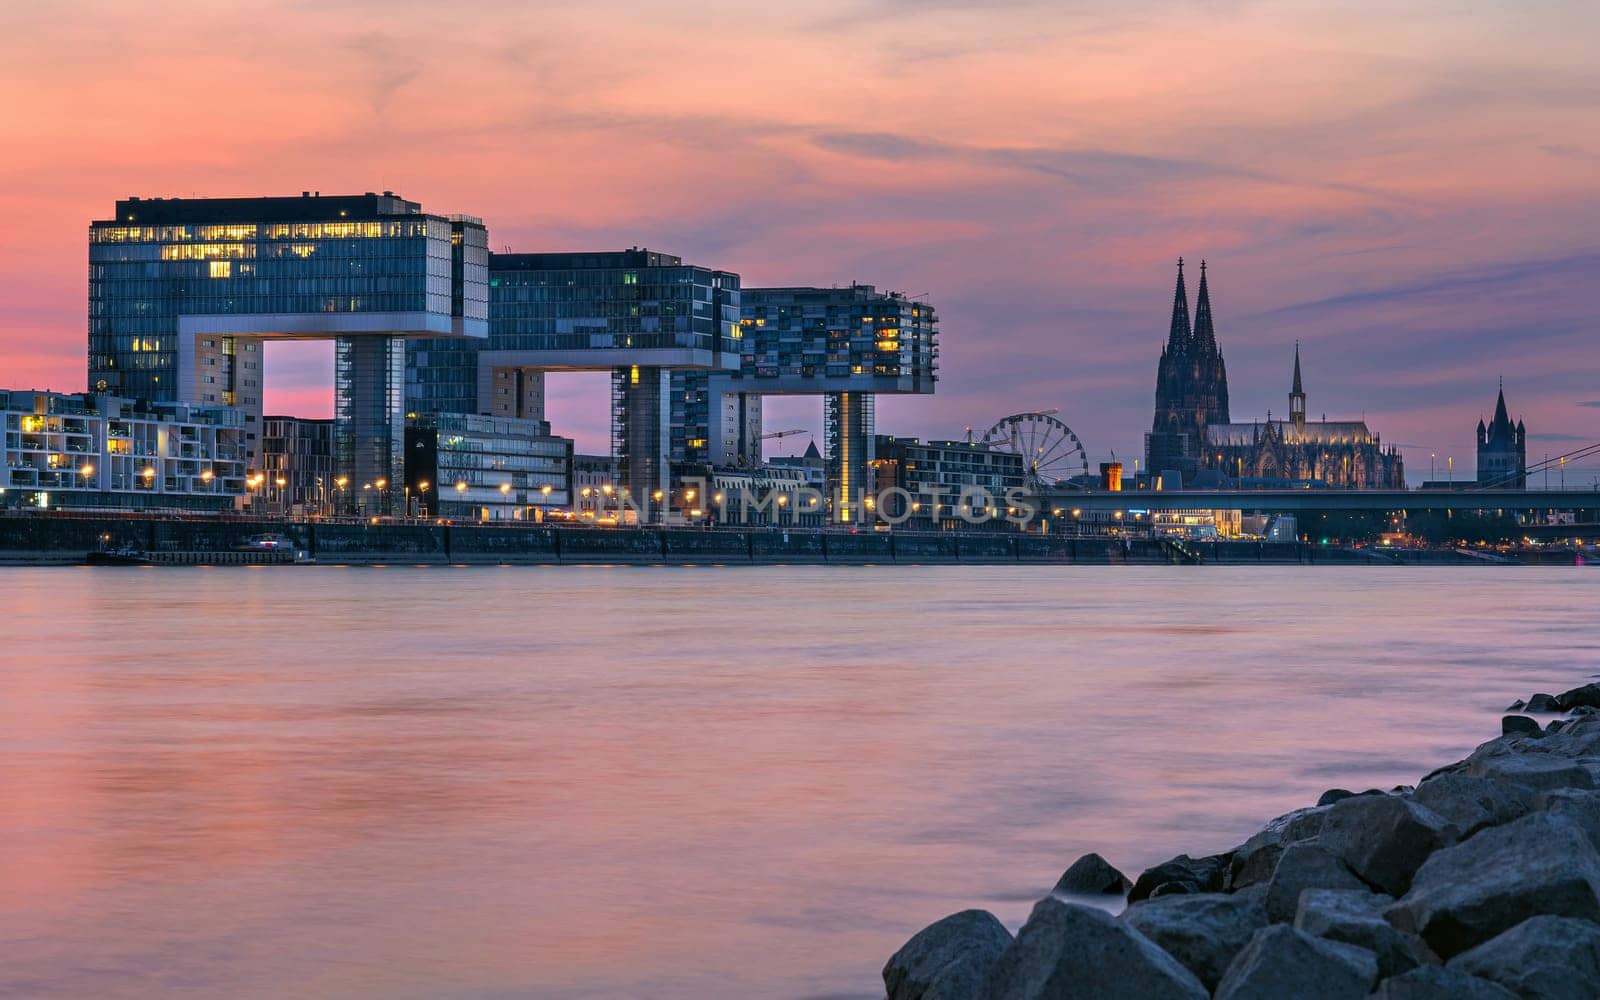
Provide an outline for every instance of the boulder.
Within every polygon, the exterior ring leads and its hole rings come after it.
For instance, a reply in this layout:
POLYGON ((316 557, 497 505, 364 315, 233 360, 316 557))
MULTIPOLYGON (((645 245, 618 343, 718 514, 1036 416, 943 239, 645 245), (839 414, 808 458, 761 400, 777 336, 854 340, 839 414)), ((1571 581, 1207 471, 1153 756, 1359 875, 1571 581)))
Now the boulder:
POLYGON ((1520 699, 1516 699, 1505 711, 1510 712, 1520 711, 1526 709, 1526 702, 1520 699))
POLYGON ((1356 796, 1333 805, 1317 842, 1340 858, 1349 869, 1371 886, 1393 895, 1400 895, 1409 886, 1412 875, 1432 852, 1456 840, 1456 831, 1443 817, 1407 798, 1396 796, 1356 796))
POLYGON ((1529 698, 1523 709, 1530 712, 1557 712, 1563 710, 1560 704, 1555 697, 1545 693, 1536 693, 1529 698))
POLYGON ((1492 939, 1453 958, 1447 965, 1450 969, 1490 980, 1521 996, 1562 1000, 1590 1000, 1600 995, 1600 927, 1581 920, 1548 915, 1532 917, 1492 939))
POLYGON ((1222 891, 1231 859, 1230 855, 1220 855, 1192 858, 1187 855, 1180 855, 1141 873, 1128 896, 1129 903, 1147 898, 1160 886, 1169 883, 1188 883, 1190 892, 1213 892, 1222 891))
POLYGON ((1539 811, 1505 825, 1488 828, 1468 840, 1436 852, 1418 869, 1408 893, 1385 911, 1386 918, 1399 929, 1420 935, 1436 955, 1446 959, 1484 942, 1532 916, 1543 914, 1600 920, 1600 855, 1585 833, 1568 818, 1539 811))
POLYGON ((921 930, 890 958, 882 971, 888 1000, 964 1000, 975 995, 1001 953, 1012 941, 1012 937, 999 920, 987 911, 971 909, 948 916, 921 930))
POLYGON ((1420 966, 1411 971, 1383 981, 1371 996, 1371 1000, 1516 1000, 1517 995, 1493 982, 1440 966, 1420 966))
POLYGON ((1301 1000, 1360 1000, 1368 995, 1377 976, 1377 962, 1371 954, 1356 947, 1318 938, 1286 925, 1276 924, 1259 930, 1231 964, 1214 994, 1217 1000, 1281 1000, 1292 997, 1301 1000))
POLYGON ((1313 889, 1302 892, 1294 923, 1296 928, 1314 936, 1353 945, 1374 953, 1380 975, 1386 977, 1397 975, 1417 966, 1436 961, 1419 939, 1397 930, 1383 918, 1383 909, 1394 900, 1387 895, 1355 890, 1329 890, 1313 889))
POLYGON ((1208 992, 1188 969, 1129 925, 1096 908, 1049 897, 1036 904, 1027 922, 993 965, 981 990, 975 995, 986 1000, 1040 1000, 1067 996, 1104 998, 1108 1000, 1168 1000, 1205 1000, 1208 992))
POLYGON ((1461 774, 1446 774, 1422 783, 1412 797, 1412 801, 1436 813, 1455 827, 1463 839, 1486 827, 1500 825, 1524 816, 1534 808, 1534 793, 1520 785, 1461 774))
POLYGON ((1346 798, 1352 797, 1355 793, 1345 789, 1339 788, 1326 790, 1319 798, 1317 802, 1317 806, 1327 806, 1346 798))
POLYGON ((1331 851, 1313 842, 1299 842, 1284 848, 1267 887, 1265 909, 1269 922, 1285 923, 1294 920, 1301 894, 1305 889, 1343 889, 1368 891, 1368 887, 1331 851))
POLYGON ((1263 905, 1249 895, 1207 894, 1154 897, 1129 907, 1121 918, 1172 956, 1197 976, 1208 991, 1215 988, 1235 956, 1267 922, 1263 905))
POLYGON ((1558 789, 1537 794, 1534 800, 1535 807, 1567 819, 1584 831, 1596 848, 1600 850, 1600 791, 1588 791, 1573 789, 1558 789))
POLYGON ((1557 696, 1555 700, 1561 710, 1570 711, 1581 707, 1590 708, 1600 708, 1600 684, 1591 683, 1567 691, 1557 696))
POLYGON ((1227 886, 1229 891, 1236 891, 1254 885, 1263 884, 1270 878, 1284 847, 1291 843, 1315 837, 1321 830, 1329 811, 1328 807, 1319 803, 1318 807, 1308 807, 1282 815, 1269 822, 1264 828, 1231 853, 1230 874, 1227 886))
POLYGON ((1096 853, 1090 853, 1081 857, 1068 868, 1058 881, 1053 891, 1058 893, 1092 895, 1124 895, 1131 887, 1131 883, 1125 876, 1096 853))
POLYGON ((1595 787, 1593 776, 1587 768, 1569 758, 1548 753, 1525 753, 1500 753, 1469 761, 1463 773, 1492 780, 1516 783, 1537 790, 1560 788, 1590 789, 1595 787))
POLYGON ((1506 715, 1501 719, 1502 735, 1523 734, 1537 736, 1543 735, 1543 730, 1537 721, 1527 716, 1519 715, 1506 715))

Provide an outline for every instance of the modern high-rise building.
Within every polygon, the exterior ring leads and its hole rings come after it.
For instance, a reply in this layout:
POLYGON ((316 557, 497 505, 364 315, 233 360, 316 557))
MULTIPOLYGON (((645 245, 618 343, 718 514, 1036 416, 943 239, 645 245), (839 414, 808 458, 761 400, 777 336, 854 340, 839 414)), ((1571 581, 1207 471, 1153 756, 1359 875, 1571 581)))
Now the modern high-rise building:
MULTIPOLYGON (((92 221, 89 233, 89 384, 92 390, 150 399, 230 405, 243 411, 247 460, 258 468, 262 433, 263 348, 265 340, 335 340, 335 425, 338 472, 356 481, 398 480, 401 471, 407 339, 484 338, 488 331, 486 231, 478 218, 429 214, 394 193, 330 196, 304 191, 300 197, 220 198, 131 198, 116 202, 114 218, 92 221)), ((459 384, 432 385, 419 376, 419 392, 457 401, 465 396, 459 384)))
POLYGON ((1161 354, 1155 397, 1155 410, 1151 433, 1146 434, 1146 471, 1153 476, 1174 472, 1184 479, 1192 478, 1201 466, 1206 426, 1230 423, 1226 368, 1215 337, 1204 260, 1201 264, 1201 277, 1194 322, 1191 328, 1182 261, 1180 257, 1168 340, 1161 354))
POLYGON ((1526 431, 1521 419, 1514 424, 1510 421, 1502 385, 1499 392, 1492 420, 1487 426, 1481 418, 1477 426, 1477 485, 1482 486, 1509 489, 1526 489, 1526 431))
POLYGON ((741 321, 743 332, 740 370, 736 373, 687 374, 680 392, 697 406, 681 434, 689 461, 701 458, 714 466, 761 464, 760 398, 767 395, 824 395, 826 457, 830 490, 842 496, 833 513, 840 522, 860 521, 859 495, 872 489, 867 475, 873 456, 875 427, 874 396, 881 393, 932 393, 935 388, 938 353, 936 310, 927 302, 865 284, 832 288, 800 287, 747 288, 742 292, 741 321))
POLYGON ((924 441, 914 438, 879 436, 875 444, 875 490, 887 507, 882 513, 911 527, 968 529, 976 519, 1003 524, 1008 490, 1021 488, 1025 480, 1025 458, 1013 452, 994 450, 985 444, 962 441, 924 441), (891 491, 903 490, 911 499, 891 491))
POLYGON ((739 275, 689 264, 675 256, 638 248, 612 252, 490 254, 490 337, 478 356, 478 410, 500 416, 543 419, 544 373, 550 371, 611 371, 613 452, 620 458, 620 486, 640 500, 669 490, 672 449, 672 372, 680 370, 733 370, 739 366, 739 275))

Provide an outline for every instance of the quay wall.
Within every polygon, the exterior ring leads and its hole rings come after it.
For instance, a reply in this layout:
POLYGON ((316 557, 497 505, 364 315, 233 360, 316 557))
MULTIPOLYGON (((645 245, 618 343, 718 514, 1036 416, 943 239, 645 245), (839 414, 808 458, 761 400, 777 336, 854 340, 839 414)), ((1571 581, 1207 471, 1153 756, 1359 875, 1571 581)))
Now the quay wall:
POLYGON ((121 547, 185 556, 176 562, 205 562, 205 555, 235 552, 253 536, 271 533, 288 537, 295 549, 321 564, 851 564, 855 565, 1006 564, 1404 564, 1482 561, 1447 551, 1405 554, 1302 544, 1235 541, 1175 543, 1162 540, 1026 535, 995 532, 939 533, 821 531, 809 528, 701 529, 661 527, 599 528, 535 525, 459 525, 160 518, 16 515, 0 517, 0 564, 78 563, 92 550, 121 547))

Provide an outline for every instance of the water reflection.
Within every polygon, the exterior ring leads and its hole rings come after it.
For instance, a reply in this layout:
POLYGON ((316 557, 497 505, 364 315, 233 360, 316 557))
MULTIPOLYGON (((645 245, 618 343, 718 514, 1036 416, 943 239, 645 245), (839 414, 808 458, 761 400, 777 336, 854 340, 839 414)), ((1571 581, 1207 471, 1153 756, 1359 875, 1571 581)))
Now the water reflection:
POLYGON ((1184 850, 1220 849, 1331 785, 1386 786, 1413 779, 1489 735, 1509 698, 1573 685, 1595 670, 1592 618, 1600 576, 1573 569, 791 568, 720 569, 454 569, 0 570, 9 603, 0 673, 0 993, 60 997, 187 994, 246 996, 874 996, 880 963, 913 930, 957 908, 983 904, 1015 924, 1077 854, 1094 849, 1129 871, 1184 850))

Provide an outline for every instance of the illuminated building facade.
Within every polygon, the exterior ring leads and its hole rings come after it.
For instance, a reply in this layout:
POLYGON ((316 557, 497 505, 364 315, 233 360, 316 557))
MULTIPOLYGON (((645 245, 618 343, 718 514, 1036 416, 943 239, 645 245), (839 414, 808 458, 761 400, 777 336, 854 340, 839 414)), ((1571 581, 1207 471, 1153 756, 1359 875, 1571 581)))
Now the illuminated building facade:
POLYGON ((1514 424, 1510 421, 1502 386, 1499 392, 1493 417, 1488 425, 1481 418, 1477 426, 1477 484, 1481 486, 1508 489, 1525 489, 1527 484, 1526 431, 1521 419, 1514 424))
POLYGON ((232 507, 247 490, 241 414, 231 408, 125 399, 105 394, 64 394, 34 391, 0 390, 0 422, 3 426, 3 459, 0 463, 0 506, 220 509, 232 507))
MULTIPOLYGON (((357 481, 399 477, 406 380, 405 339, 483 338, 487 333, 486 232, 478 219, 424 214, 420 205, 388 193, 324 197, 307 191, 300 197, 118 200, 114 218, 91 222, 89 234, 89 384, 93 390, 148 399, 236 406, 243 412, 247 461, 258 466, 262 431, 263 340, 335 340, 335 431, 339 471, 357 481)), ((441 397, 462 398, 458 386, 434 387, 441 397)))
POLYGON ((467 521, 540 521, 549 510, 570 508, 572 500, 571 478, 573 441, 551 435, 549 425, 543 421, 481 415, 444 413, 409 417, 406 429, 405 496, 414 497, 425 515, 467 521))
POLYGON ((914 438, 879 436, 875 443, 875 493, 885 505, 882 514, 897 520, 909 514, 904 523, 907 528, 940 529, 970 529, 974 525, 962 515, 974 518, 987 516, 1002 525, 1007 490, 1023 487, 1025 470, 1022 454, 993 450, 986 444, 961 441, 924 441, 914 438), (892 489, 904 490, 914 498, 909 502, 897 494, 888 497, 884 494, 892 489), (998 503, 1001 509, 988 506, 987 499, 998 503))
MULTIPOLYGON (((268 414, 263 420, 260 466, 265 477, 260 494, 268 510, 305 513, 317 510, 319 504, 326 504, 329 491, 336 489, 334 422, 330 419, 310 419, 268 414)), ((379 489, 388 488, 389 481, 380 479, 385 485, 379 489)))
POLYGON ((583 253, 514 253, 490 255, 490 335, 478 358, 478 404, 481 411, 501 416, 543 419, 544 375, 549 371, 608 371, 612 373, 612 445, 620 464, 618 486, 641 498, 671 488, 673 377, 674 371, 736 369, 739 363, 740 282, 737 274, 688 264, 675 256, 636 248, 624 251, 583 253))
POLYGON ((826 457, 829 489, 843 498, 833 512, 839 522, 858 522, 866 512, 858 508, 858 495, 870 492, 869 471, 872 462, 875 433, 874 397, 880 393, 933 393, 938 375, 938 331, 936 310, 930 303, 868 285, 853 284, 839 288, 799 287, 748 288, 743 290, 740 323, 744 334, 738 372, 686 375, 677 390, 697 408, 686 414, 681 437, 685 444, 684 459, 722 466, 762 464, 760 398, 767 395, 824 395, 826 457))
POLYGON ((1241 482, 1267 486, 1309 484, 1339 488, 1405 489, 1403 461, 1397 448, 1383 448, 1379 435, 1370 430, 1364 420, 1330 421, 1308 421, 1298 345, 1290 393, 1290 419, 1248 423, 1212 424, 1205 429, 1204 466, 1241 482))

